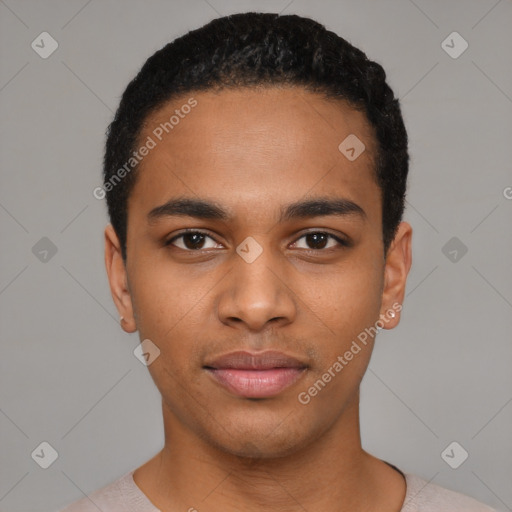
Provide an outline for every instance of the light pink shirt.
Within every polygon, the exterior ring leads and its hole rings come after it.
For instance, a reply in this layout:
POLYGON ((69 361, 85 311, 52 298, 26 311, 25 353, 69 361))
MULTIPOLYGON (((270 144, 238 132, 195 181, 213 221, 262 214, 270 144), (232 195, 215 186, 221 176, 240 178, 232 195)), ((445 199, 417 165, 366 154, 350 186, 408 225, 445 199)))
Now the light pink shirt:
MULTIPOLYGON (((114 482, 71 504, 60 512, 117 512, 160 512, 134 482, 132 470, 124 475, 114 482)), ((496 512, 495 510, 469 497, 428 482, 420 477, 410 474, 405 474, 407 487, 404 504, 400 512, 496 512)))

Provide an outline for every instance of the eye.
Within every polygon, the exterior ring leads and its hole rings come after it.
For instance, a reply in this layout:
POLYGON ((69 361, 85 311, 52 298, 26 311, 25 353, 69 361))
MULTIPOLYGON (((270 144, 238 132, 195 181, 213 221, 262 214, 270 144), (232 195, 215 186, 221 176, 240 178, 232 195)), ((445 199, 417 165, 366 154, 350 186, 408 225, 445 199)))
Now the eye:
POLYGON ((201 231, 193 230, 188 230, 173 237, 164 243, 166 246, 173 245, 183 250, 190 251, 194 251, 204 249, 211 249, 216 248, 219 244, 210 236, 208 234, 201 231), (209 247, 207 242, 208 238, 211 241, 209 247))
MULTIPOLYGON (((165 242, 166 247, 172 245, 185 251, 195 251, 213 249, 217 248, 222 245, 206 232, 191 229, 180 233, 165 242)), ((312 251, 320 251, 328 249, 332 249, 338 246, 348 247, 349 243, 345 240, 328 232, 316 231, 303 234, 297 241, 293 243, 292 247, 312 251), (299 246, 302 242, 303 246, 299 246)))
POLYGON ((292 245, 296 247, 300 240, 304 240, 306 247, 298 247, 299 248, 309 250, 321 250, 330 249, 340 245, 343 246, 347 246, 350 244, 341 238, 334 235, 326 232, 317 231, 307 233, 299 238, 299 239, 292 245))

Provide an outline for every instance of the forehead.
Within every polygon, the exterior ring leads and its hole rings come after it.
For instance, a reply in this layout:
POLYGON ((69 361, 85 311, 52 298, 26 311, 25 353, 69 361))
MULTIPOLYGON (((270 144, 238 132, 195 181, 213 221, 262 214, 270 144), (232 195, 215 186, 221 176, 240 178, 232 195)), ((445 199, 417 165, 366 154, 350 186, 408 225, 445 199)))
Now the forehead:
POLYGON ((300 88, 267 88, 263 89, 227 89, 217 92, 196 92, 171 101, 147 118, 139 138, 139 146, 149 142, 153 147, 139 164, 137 181, 129 205, 147 211, 175 196, 195 196, 214 199, 233 210, 272 211, 276 203, 289 203, 307 195, 341 195, 356 202, 378 203, 380 193, 375 181, 374 162, 376 143, 373 130, 363 113, 340 101, 331 101, 300 88))

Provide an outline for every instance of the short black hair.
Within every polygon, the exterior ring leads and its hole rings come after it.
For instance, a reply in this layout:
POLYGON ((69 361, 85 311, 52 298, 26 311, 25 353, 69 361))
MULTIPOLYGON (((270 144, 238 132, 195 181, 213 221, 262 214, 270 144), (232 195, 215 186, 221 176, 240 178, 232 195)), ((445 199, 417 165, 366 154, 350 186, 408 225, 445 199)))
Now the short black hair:
POLYGON ((200 28, 191 31, 169 43, 149 57, 137 75, 129 84, 123 94, 115 116, 107 131, 103 173, 109 216, 121 244, 122 256, 126 260, 127 219, 127 202, 136 180, 137 166, 132 158, 145 120, 168 101, 192 92, 233 88, 267 86, 299 86, 309 91, 321 93, 329 99, 344 100, 352 107, 364 113, 372 126, 377 140, 377 154, 375 160, 375 179, 381 190, 382 206, 384 255, 390 246, 403 215, 409 162, 408 139, 399 104, 386 80, 386 75, 381 65, 368 59, 362 51, 314 20, 296 15, 282 15, 271 13, 248 12, 217 18, 200 28), (134 169, 128 173, 126 164, 131 161, 134 169))

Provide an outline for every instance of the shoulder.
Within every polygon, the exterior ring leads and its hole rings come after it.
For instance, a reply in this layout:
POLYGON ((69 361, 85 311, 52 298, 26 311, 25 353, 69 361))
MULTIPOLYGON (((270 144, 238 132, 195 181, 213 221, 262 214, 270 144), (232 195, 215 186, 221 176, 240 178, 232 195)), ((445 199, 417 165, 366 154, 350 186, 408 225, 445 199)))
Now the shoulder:
POLYGON ((496 512, 494 509, 470 497, 465 495, 428 482, 420 477, 410 474, 405 474, 407 485, 406 497, 401 512, 496 512))
POLYGON ((92 493, 60 510, 59 512, 98 512, 99 509, 103 512, 159 512, 136 485, 133 479, 133 471, 129 471, 113 482, 108 484, 92 493))

